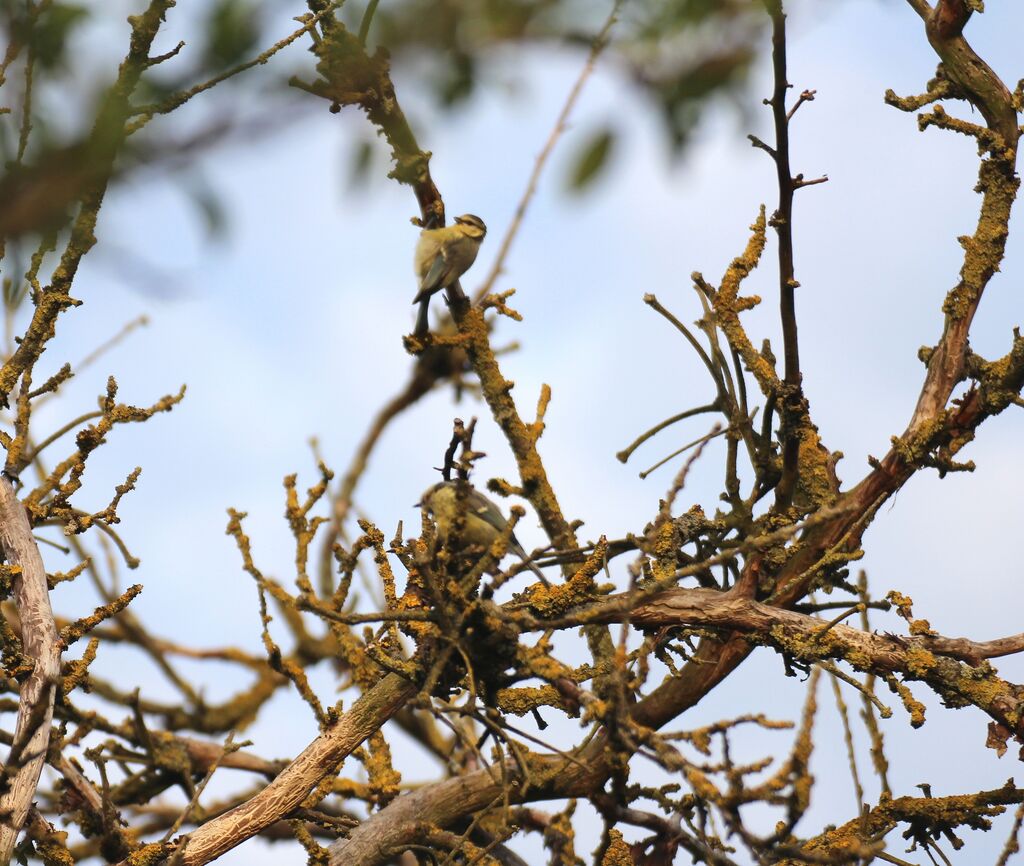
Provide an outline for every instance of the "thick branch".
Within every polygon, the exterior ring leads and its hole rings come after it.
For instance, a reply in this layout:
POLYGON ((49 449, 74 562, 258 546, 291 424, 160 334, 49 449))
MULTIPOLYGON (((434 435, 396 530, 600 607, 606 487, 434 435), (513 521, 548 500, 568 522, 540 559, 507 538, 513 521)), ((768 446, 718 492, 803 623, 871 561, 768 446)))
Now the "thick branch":
MULTIPOLYGON (((831 625, 822 619, 746 599, 736 594, 699 589, 677 589, 653 598, 628 613, 629 622, 639 627, 700 626, 729 629, 809 662, 824 658, 841 658, 866 673, 898 673, 907 679, 923 681, 953 705, 973 704, 1015 733, 1022 733, 1022 700, 1017 695, 1017 686, 999 679, 991 669, 974 667, 987 658, 1024 651, 1024 634, 984 643, 933 636, 907 637, 872 633, 842 624, 831 625)), ((608 621, 624 620, 624 614, 609 616, 608 621)))
POLYGON ((927 377, 905 437, 926 425, 944 408, 955 385, 961 380, 970 327, 984 290, 1003 258, 1011 210, 1019 184, 1016 174, 1016 161, 1019 132, 1012 95, 996 74, 973 50, 960 33, 966 16, 958 28, 949 26, 950 4, 943 0, 926 20, 926 31, 930 43, 940 58, 945 76, 953 81, 982 114, 990 131, 995 133, 1000 146, 991 148, 990 156, 981 165, 978 187, 983 199, 977 227, 972 237, 960 239, 965 251, 960 283, 948 294, 944 308, 946 318, 943 336, 929 360, 927 377))
POLYGON ((313 741, 275 780, 252 799, 197 829, 190 837, 180 857, 180 866, 199 866, 213 860, 292 812, 323 779, 335 773, 343 760, 367 738, 381 727, 416 691, 417 685, 395 674, 389 674, 361 697, 351 709, 313 741))
MULTIPOLYGON (((706 590, 672 590, 628 612, 608 615, 608 623, 627 619, 637 626, 712 626, 760 637, 775 646, 808 659, 841 657, 862 669, 899 674, 928 683, 947 699, 977 705, 1000 723, 1019 730, 1022 706, 1015 687, 989 672, 979 673, 953 659, 969 656, 974 660, 1024 650, 1024 635, 984 643, 938 637, 903 638, 874 634, 840 624, 830 626, 819 618, 780 609, 729 594, 706 590)), ((533 757, 530 763, 531 785, 525 787, 519 765, 510 760, 500 774, 492 767, 441 782, 403 796, 353 830, 349 838, 331 845, 331 866, 353 863, 370 866, 390 861, 415 840, 424 825, 447 827, 464 817, 499 803, 505 797, 516 803, 585 796, 601 790, 608 776, 608 742, 603 731, 568 761, 560 756, 533 757)), ((641 724, 657 728, 695 703, 747 656, 751 646, 743 636, 723 643, 705 639, 693 662, 633 708, 632 718, 641 724)))
MULTIPOLYGON (((817 574, 815 566, 828 551, 855 550, 875 509, 897 492, 938 448, 958 449, 968 442, 982 420, 1005 409, 1006 400, 985 398, 994 389, 984 382, 981 388, 970 391, 957 408, 945 410, 954 388, 962 380, 970 326, 985 287, 1002 262, 1012 205, 1020 182, 1016 178, 1017 130, 1006 118, 1013 111, 1011 95, 987 65, 975 55, 961 35, 942 41, 940 55, 946 64, 946 73, 968 92, 989 106, 985 117, 993 116, 993 130, 1007 136, 1007 147, 981 162, 978 188, 983 196, 975 235, 961 239, 965 252, 960 283, 948 294, 944 307, 946 314, 945 329, 937 347, 930 354, 925 380, 909 426, 883 459, 875 463, 875 469, 837 503, 846 506, 833 522, 813 528, 801 539, 800 549, 788 560, 778 575, 773 602, 785 607, 802 597, 817 574)), ((1007 373, 999 377, 1002 391, 1008 394, 1022 385, 1024 370, 1014 359, 1017 344, 1007 358, 1007 373)), ((933 48, 938 37, 929 35, 933 48)))
POLYGON ((33 664, 32 671, 21 684, 14 744, 9 755, 6 770, 8 787, 0 799, 0 864, 8 862, 34 796, 48 747, 56 689, 60 678, 61 645, 50 604, 45 566, 34 539, 26 510, 17 497, 10 478, 0 473, 0 547, 7 563, 21 571, 14 579, 14 596, 21 622, 22 651, 33 664))
MULTIPOLYGON (((574 763, 557 756, 534 757, 530 770, 550 781, 530 788, 528 796, 524 796, 521 774, 515 761, 510 761, 502 768, 490 767, 430 785, 399 797, 383 810, 353 830, 348 839, 337 841, 330 846, 330 866, 375 866, 392 860, 421 836, 425 827, 450 827, 461 817, 500 804, 504 795, 510 804, 586 794, 597 790, 604 780, 604 764, 599 750, 587 749, 594 753, 596 773, 584 772, 584 761, 574 763), (507 780, 508 788, 495 780, 502 776, 507 780)), ((599 737, 594 742, 605 742, 599 737)))
POLYGON ((986 830, 991 826, 988 819, 1004 812, 1003 806, 1022 802, 1024 792, 1014 786, 1011 779, 1003 788, 975 793, 943 797, 903 797, 882 800, 878 805, 845 824, 830 829, 804 843, 800 849, 807 856, 779 861, 779 866, 795 866, 809 862, 815 856, 831 857, 836 851, 849 850, 852 843, 862 843, 883 837, 902 823, 911 825, 905 837, 920 843, 922 835, 934 830, 939 833, 963 826, 986 830))

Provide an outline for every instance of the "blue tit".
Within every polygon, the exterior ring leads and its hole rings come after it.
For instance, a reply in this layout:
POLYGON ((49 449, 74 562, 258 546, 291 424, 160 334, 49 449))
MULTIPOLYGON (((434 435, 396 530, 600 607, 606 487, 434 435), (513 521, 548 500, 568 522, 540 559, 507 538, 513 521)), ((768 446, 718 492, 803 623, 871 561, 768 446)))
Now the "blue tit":
MULTIPOLYGON (((464 501, 465 515, 461 541, 468 546, 478 546, 487 549, 507 527, 507 520, 495 503, 474 488, 468 487, 464 501)), ((445 543, 458 514, 459 507, 457 482, 449 481, 435 484, 424 493, 419 504, 434 520, 439 540, 445 543)), ((513 533, 509 540, 509 547, 539 578, 546 585, 550 584, 540 569, 531 560, 513 533)))
POLYGON ((480 218, 472 214, 465 214, 456 218, 452 226, 421 231, 414 258, 414 267, 418 280, 418 292, 413 301, 420 304, 415 333, 424 334, 428 329, 427 314, 431 295, 454 284, 473 264, 488 229, 480 218))

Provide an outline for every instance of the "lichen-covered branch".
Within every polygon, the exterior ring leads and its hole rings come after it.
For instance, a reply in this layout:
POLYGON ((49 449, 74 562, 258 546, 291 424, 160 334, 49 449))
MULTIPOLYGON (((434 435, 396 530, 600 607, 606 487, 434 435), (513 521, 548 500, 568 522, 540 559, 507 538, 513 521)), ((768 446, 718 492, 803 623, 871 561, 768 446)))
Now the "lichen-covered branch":
MULTIPOLYGON (((741 253, 729 263, 718 288, 692 275, 702 316, 691 329, 648 293, 644 300, 676 327, 707 369, 716 392, 694 409, 678 406, 626 451, 691 416, 721 412, 725 422, 693 442, 662 499, 620 540, 580 544, 539 451, 552 391, 546 384, 520 411, 490 338, 494 315, 521 321, 506 290, 474 301, 453 290, 444 328, 404 339, 416 362, 408 381, 372 420, 331 502, 333 474, 325 465, 304 495, 294 474, 285 479, 285 517, 295 543, 287 580, 257 566, 238 511, 227 525, 253 583, 265 655, 230 647, 207 650, 160 638, 125 609, 141 588, 120 581, 120 563, 139 564, 115 530, 120 502, 141 477, 137 468, 87 512, 78 501, 87 460, 119 423, 142 421, 177 404, 179 393, 144 409, 118 403, 112 378, 96 412, 70 411, 49 436, 32 435, 34 401, 63 392, 74 370, 67 364, 41 385, 33 383, 34 364, 50 343, 81 258, 93 245, 96 215, 124 136, 270 57, 305 33, 312 42, 318 78, 291 83, 339 108, 358 106, 390 147, 394 179, 413 188, 423 226, 444 224, 444 203, 395 90, 389 53, 365 48, 372 32, 388 33, 396 6, 366 2, 357 34, 332 0, 309 0, 298 30, 254 58, 143 106, 130 103, 143 71, 179 51, 152 58, 148 49, 170 0, 154 1, 132 23, 132 46, 90 136, 90 168, 68 245, 48 287, 37 276, 58 235, 42 237, 25 276, 35 302, 27 332, 0 370, 0 398, 18 399, 0 436, 8 471, 0 480, 0 597, 13 597, 0 618, 0 647, 7 676, 0 711, 18 711, 18 729, 0 733, 12 754, 0 795, 9 824, 0 830, 0 855, 10 851, 23 821, 26 847, 48 864, 96 856, 125 866, 206 864, 255 836, 301 843, 311 863, 384 864, 411 854, 523 866, 506 842, 516 833, 537 833, 557 866, 580 866, 572 820, 577 798, 587 799, 604 824, 593 861, 601 866, 668 864, 681 852, 710 866, 735 866, 747 851, 753 861, 841 863, 885 857, 885 835, 897 827, 930 852, 962 826, 982 828, 1004 805, 1022 801, 1014 787, 956 798, 892 798, 878 725, 867 721, 881 796, 851 823, 802 839, 795 835, 813 796, 810 757, 820 739, 815 684, 824 669, 888 718, 875 683, 887 684, 918 726, 925 710, 910 689, 930 689, 948 708, 975 706, 990 717, 986 744, 1001 754, 1024 735, 1024 688, 999 676, 990 660, 1024 651, 1024 634, 984 642, 936 635, 898 592, 879 600, 848 576, 878 509, 923 467, 943 473, 971 467, 958 457, 986 419, 1024 402, 1024 339, 1015 331, 1002 358, 980 357, 967 344, 971 321, 1002 256, 1014 197, 1020 90, 1012 96, 962 39, 976 0, 911 0, 942 63, 923 95, 886 100, 904 111, 921 111, 920 128, 970 137, 979 146, 981 209, 975 233, 965 239, 961 278, 945 298, 943 334, 920 355, 928 370, 908 426, 860 482, 843 492, 803 397, 795 309, 793 194, 821 181, 791 174, 788 126, 814 90, 786 102, 788 89, 783 2, 766 0, 756 27, 772 25, 774 141, 752 141, 775 161, 779 203, 770 216, 762 207, 741 253), (492 479, 490 491, 530 501, 552 545, 532 560, 514 539, 523 508, 469 503, 473 425, 457 423, 442 473, 458 492, 447 524, 428 506, 412 533, 400 522, 391 538, 366 518, 350 542, 345 522, 380 434, 435 385, 472 374, 516 461, 519 480, 492 479), (750 714, 681 731, 676 724, 760 646, 779 654, 787 673, 813 672, 805 703, 792 722, 750 714), (235 750, 231 739, 289 685, 313 711, 319 734, 291 761, 235 750), (776 229, 783 347, 778 369, 771 345, 748 332, 746 313, 761 300, 750 292, 771 228, 776 229), (682 502, 690 468, 719 434, 725 440, 723 495, 714 511, 682 502), (106 645, 141 653, 175 686, 170 699, 124 683, 103 664, 106 645), (740 764, 730 742, 736 727, 753 722, 766 737, 794 727, 791 745, 740 764), (53 621, 46 590, 82 577, 93 581, 100 603, 53 621), (203 661, 221 664, 245 680, 207 705, 201 681, 184 673, 203 661), (894 609, 910 626, 905 636, 852 627, 846 619, 869 608, 894 609), (30 532, 65 531, 60 548, 74 561, 47 575, 30 532), (399 744, 438 765, 438 781, 410 781, 399 744), (751 803, 777 814, 775 829, 759 836, 740 810, 751 803), (206 801, 206 784, 234 769, 246 780, 217 801, 206 801), (592 656, 582 663, 564 650, 580 628, 592 656), (976 106, 985 123, 957 117, 940 100, 976 106), (53 447, 74 430, 74 451, 47 468, 53 447), (569 798, 566 810, 548 816, 525 804, 569 798), (646 760, 672 775, 664 785, 633 768, 646 760), (56 769, 59 784, 35 790, 43 760, 56 769), (61 648, 88 634, 88 647, 60 665, 61 648), (562 568, 562 582, 534 581, 535 568, 562 568), (183 730, 227 737, 227 745, 179 736, 183 730), (412 742, 393 739, 388 721, 402 728, 412 742), (62 813, 70 836, 48 825, 62 813), (173 792, 186 808, 155 801, 173 792)), ((539 160, 508 238, 510 244, 545 161, 603 43, 600 36, 539 160)), ((455 9, 442 25, 462 31, 463 12, 455 9)), ((857 778, 858 803, 871 795, 871 784, 857 778)), ((505 243, 486 282, 493 283, 508 248, 505 243)))
POLYGON ((125 125, 131 112, 130 99, 144 71, 152 65, 149 51, 168 9, 174 5, 174 0, 152 0, 144 12, 129 19, 131 27, 130 48, 119 70, 118 77, 105 96, 83 153, 77 156, 88 169, 88 179, 81 187, 79 212, 73 223, 69 239, 49 285, 36 293, 33 316, 16 350, 0 367, 0 405, 8 405, 8 396, 23 372, 30 370, 56 332, 56 320, 62 311, 80 302, 71 297, 70 290, 81 260, 96 243, 95 229, 98 216, 117 155, 126 135, 125 125))
POLYGON ((464 304, 453 305, 453 314, 472 364, 493 417, 504 433, 517 463, 522 484, 523 493, 534 507, 546 532, 554 545, 560 550, 572 550, 578 547, 575 533, 564 516, 536 446, 540 431, 527 425, 520 415, 511 394, 514 383, 506 379, 502 373, 490 343, 488 330, 483 310, 464 304))
POLYGON ((960 239, 965 251, 960 281, 947 295, 943 308, 946 318, 942 337, 929 358, 927 376, 904 439, 911 438, 933 422, 944 408, 954 387, 962 378, 969 330, 985 288, 998 269, 1004 254, 1010 214, 1019 186, 1016 170, 1018 144, 1020 132, 1013 96, 993 70, 975 53, 961 32, 970 12, 966 3, 941 0, 929 15, 925 15, 928 40, 940 59, 942 76, 956 85, 958 93, 981 112, 991 137, 979 141, 979 146, 989 152, 981 164, 977 189, 983 196, 977 226, 973 235, 960 239))
MULTIPOLYGON (((386 54, 380 50, 371 58, 358 39, 333 17, 328 16, 320 23, 321 36, 312 48, 319 58, 317 69, 322 77, 310 85, 295 84, 338 105, 356 105, 365 110, 370 121, 382 131, 390 146, 395 164, 391 177, 414 188, 425 225, 444 224, 444 209, 440 194, 430 177, 429 154, 421 151, 395 94, 386 54)), ((464 303, 452 308, 459 331, 460 343, 467 351, 493 415, 504 431, 519 465, 524 493, 535 507, 550 538, 560 548, 571 549, 577 546, 574 534, 562 514, 536 449, 536 436, 520 418, 510 394, 511 384, 502 376, 490 344, 488 330, 482 310, 464 303)), ((310 6, 319 12, 319 0, 310 6)))
POLYGON ((755 643, 764 643, 808 664, 824 658, 841 658, 863 672, 879 674, 898 673, 907 679, 925 682, 951 706, 974 705, 1019 736, 1024 736, 1024 701, 1018 695, 1020 687, 999 678, 985 659, 1024 652, 1024 634, 981 643, 962 638, 953 639, 929 634, 902 636, 873 634, 841 623, 831 624, 818 618, 725 593, 699 589, 671 590, 628 611, 629 622, 640 628, 710 626, 745 635, 755 643))
MULTIPOLYGON (((344 714, 318 737, 261 792, 229 812, 205 824, 189 836, 183 850, 177 855, 182 866, 199 866, 215 859, 292 812, 322 780, 334 774, 344 759, 401 707, 416 690, 416 685, 394 674, 389 674, 363 696, 344 714)), ((132 866, 125 861, 119 866, 132 866)))
POLYGON ((291 85, 332 102, 333 111, 345 105, 355 105, 365 111, 371 123, 383 132, 391 148, 394 168, 389 176, 402 183, 412 186, 419 204, 422 220, 425 226, 444 225, 445 213, 442 198, 430 175, 429 166, 430 153, 420 149, 414 134, 396 98, 390 75, 390 62, 386 51, 380 49, 371 57, 361 42, 331 13, 324 15, 330 4, 324 0, 309 0, 308 5, 314 15, 322 16, 319 25, 320 36, 315 39, 312 49, 318 58, 317 70, 321 77, 309 84, 293 77, 291 85))
POLYGON ((20 683, 18 712, 13 743, 5 765, 4 784, 0 792, 0 863, 8 863, 19 832, 27 816, 47 753, 55 698, 60 678, 60 661, 62 646, 56 627, 50 603, 46 570, 32 531, 26 510, 18 498, 10 478, 0 473, 0 545, 6 564, 17 570, 12 585, 20 616, 22 650, 30 666, 20 683))
POLYGON ((802 856, 779 861, 780 866, 799 866, 818 856, 831 858, 849 853, 854 854, 871 840, 881 838, 902 824, 908 825, 904 838, 927 847, 927 843, 955 837, 955 830, 961 827, 983 830, 991 828, 991 819, 1004 812, 1006 806, 1024 801, 1024 790, 1016 788, 1010 780, 1004 787, 989 791, 943 797, 912 797, 884 798, 866 813, 801 844, 799 852, 802 856))

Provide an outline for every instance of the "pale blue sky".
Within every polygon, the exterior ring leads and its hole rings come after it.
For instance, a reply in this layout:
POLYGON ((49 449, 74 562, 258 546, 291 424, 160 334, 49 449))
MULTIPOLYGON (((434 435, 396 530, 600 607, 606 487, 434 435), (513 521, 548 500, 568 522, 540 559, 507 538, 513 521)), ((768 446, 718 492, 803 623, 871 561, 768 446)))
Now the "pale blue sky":
MULTIPOLYGON (((145 404, 187 382, 188 398, 171 415, 116 432, 91 460, 81 504, 101 507, 132 466, 144 466, 138 490, 121 504, 122 532, 144 564, 124 580, 146 585, 132 609, 158 633, 203 645, 260 645, 255 591, 224 531, 227 506, 247 510, 256 559, 268 574, 289 580, 292 551, 284 520, 281 478, 297 470, 304 486, 315 480, 307 439, 315 434, 330 465, 340 474, 373 413, 404 383, 409 365, 400 337, 410 329, 415 201, 408 189, 380 179, 355 193, 344 182, 352 145, 369 134, 365 118, 353 110, 330 116, 325 106, 282 116, 277 134, 202 156, 202 176, 227 204, 231 227, 224 243, 206 242, 177 176, 165 180, 145 173, 113 190, 103 208, 99 246, 83 265, 74 293, 86 303, 63 317, 43 368, 86 354, 123 322, 145 312, 153 323, 76 381, 39 429, 86 410, 112 372, 127 402, 145 404), (152 268, 128 272, 118 265, 120 249, 131 249, 152 268)), ((639 481, 637 471, 707 429, 699 422, 664 433, 623 467, 613 454, 653 422, 707 399, 711 387, 685 342, 641 301, 649 291, 688 322, 700 315, 688 274, 699 269, 713 283, 743 246, 760 203, 775 201, 773 166, 744 140, 747 130, 768 138, 768 111, 713 110, 682 161, 670 160, 658 121, 642 95, 608 63, 591 79, 496 288, 519 290, 511 302, 526 320, 500 323, 494 340, 523 344, 501 362, 522 412, 531 415, 542 382, 554 389, 541 451, 568 517, 585 519, 584 537, 638 530, 653 515, 674 468, 639 481), (569 155, 589 131, 611 119, 629 131, 606 178, 577 200, 561 191, 569 155)), ((817 2, 795 10, 789 70, 796 89, 817 88, 818 99, 800 110, 793 127, 794 169, 831 182, 799 192, 795 217, 799 315, 806 391, 826 445, 846 453, 838 474, 854 484, 908 419, 923 371, 915 353, 941 332, 940 304, 960 265, 956 235, 971 231, 976 214, 976 151, 969 140, 938 131, 917 132, 915 119, 882 104, 884 89, 919 93, 936 66, 917 17, 903 2, 817 2)), ((1021 568, 1012 542, 1021 520, 1020 410, 987 423, 965 456, 979 463, 974 475, 919 474, 881 513, 866 537, 866 566, 876 593, 899 587, 942 633, 986 639, 1020 631, 1021 568)), ((495 73, 521 83, 516 98, 488 90, 457 116, 439 116, 416 86, 414 70, 397 66, 395 87, 419 130, 450 213, 478 212, 492 231, 464 285, 475 287, 486 273, 536 156, 583 61, 578 53, 532 50, 502 54, 495 73)), ((417 495, 432 481, 454 417, 481 416, 475 445, 488 454, 481 475, 514 478, 514 463, 484 407, 439 391, 388 429, 359 490, 358 504, 390 537, 400 519, 414 526, 417 495)), ((976 710, 947 711, 930 699, 928 723, 912 733, 901 707, 885 725, 897 794, 916 794, 915 783, 930 782, 936 795, 997 786, 1019 770, 1012 751, 1000 761, 984 745, 986 719, 976 710)), ((777 718, 798 718, 803 686, 782 676, 782 661, 764 650, 675 728, 758 710, 777 718)), ((1002 355, 1021 316, 1022 241, 1011 232, 1006 263, 984 300, 971 345, 984 356, 1002 355)), ((817 802, 798 833, 851 816, 853 800, 830 693, 823 688, 817 802)), ((1018 77, 1024 6, 995 2, 969 25, 970 40, 1011 85, 1018 77)), ((294 754, 315 735, 315 725, 298 701, 282 694, 246 736, 271 758, 294 754)), ((745 322, 754 341, 778 335, 772 244, 745 288, 766 300, 745 322)), ((710 447, 680 500, 713 510, 720 486, 718 452, 710 447)), ((171 691, 124 653, 103 649, 98 671, 138 670, 151 696, 171 698, 171 691)), ((954 863, 992 862, 1003 843, 1004 823, 960 854, 946 850, 954 863)), ((84 588, 61 586, 53 595, 61 613, 78 615, 95 604, 84 588)), ((748 739, 738 747, 750 756, 789 747, 786 734, 748 739)), ((225 696, 235 681, 206 670, 209 699, 225 696)), ((283 68, 311 67, 309 55, 297 46, 279 58, 283 68)), ((257 863, 259 847, 249 845, 221 862, 257 863)), ((529 516, 518 533, 528 548, 542 537, 529 516)), ((1024 664, 1004 659, 999 670, 1020 682, 1024 664)), ((766 95, 770 86, 762 63, 752 93, 766 95)), ((297 10, 278 2, 281 35, 297 10)), ((877 616, 876 627, 902 632, 900 619, 877 616)), ((125 36, 121 17, 96 42, 125 36)), ((196 123, 206 109, 198 103, 181 114, 196 123)), ((325 699, 334 685, 326 674, 316 679, 325 699)), ((409 778, 429 778, 434 769, 419 767, 409 778)), ((177 39, 172 9, 167 44, 177 39)))

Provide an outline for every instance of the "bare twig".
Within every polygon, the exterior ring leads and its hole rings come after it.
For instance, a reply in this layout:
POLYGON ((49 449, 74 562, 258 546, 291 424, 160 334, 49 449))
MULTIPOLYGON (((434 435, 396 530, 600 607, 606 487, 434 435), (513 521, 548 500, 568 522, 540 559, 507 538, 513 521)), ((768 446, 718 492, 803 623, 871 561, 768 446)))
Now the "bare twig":
POLYGON ((475 304, 490 293, 503 268, 505 261, 538 185, 540 177, 559 139, 567 128, 568 120, 583 89, 608 41, 609 34, 616 21, 623 0, 615 0, 613 7, 598 34, 594 39, 588 57, 563 106, 548 139, 537 158, 526 187, 503 239, 490 271, 480 287, 472 296, 475 304))
POLYGON ((799 419, 803 405, 795 298, 795 290, 798 284, 795 278, 792 228, 794 187, 789 154, 789 119, 786 106, 786 97, 788 91, 785 16, 781 0, 764 0, 772 22, 772 55, 774 86, 772 97, 768 100, 774 120, 775 146, 771 154, 776 167, 779 195, 778 207, 771 220, 778 234, 780 305, 784 350, 784 389, 781 406, 783 457, 782 475, 776 490, 776 505, 784 511, 791 503, 799 470, 799 419))
POLYGON ((628 446, 616 454, 616 458, 622 463, 626 463, 632 454, 639 446, 662 430, 682 420, 700 414, 719 411, 720 407, 717 401, 710 404, 693 408, 677 414, 657 424, 639 436, 628 446))

